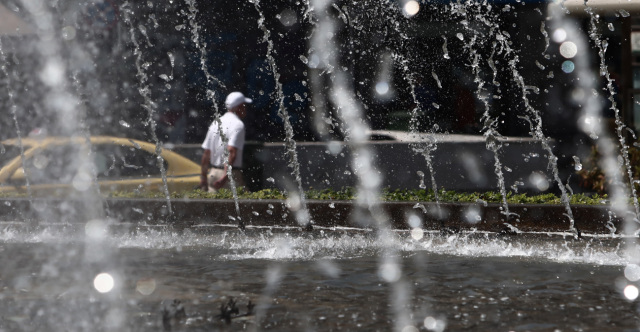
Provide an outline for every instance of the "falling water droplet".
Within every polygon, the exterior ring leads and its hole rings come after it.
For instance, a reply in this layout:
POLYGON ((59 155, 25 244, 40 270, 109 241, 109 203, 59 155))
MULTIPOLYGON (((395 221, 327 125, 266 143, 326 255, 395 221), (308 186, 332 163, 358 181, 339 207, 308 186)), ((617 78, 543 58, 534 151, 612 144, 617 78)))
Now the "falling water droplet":
POLYGON ((426 207, 422 204, 421 203, 417 203, 412 207, 415 209, 421 209, 425 214, 427 211, 426 207))
POLYGON ((464 37, 462 33, 457 33, 456 35, 459 40, 463 41, 464 39, 464 37))
POLYGON ((167 54, 169 58, 172 69, 175 65, 175 58, 173 54, 174 53, 168 52, 167 53, 167 54))
POLYGON ((436 73, 434 72, 436 71, 432 71, 432 76, 435 80, 437 84, 438 88, 440 88, 441 90, 442 86, 441 81, 439 79, 436 73))
POLYGON ((122 126, 126 128, 130 128, 130 124, 123 120, 121 120, 120 119, 119 124, 122 126))
POLYGON ((511 187, 512 190, 517 193, 518 191, 518 187, 520 186, 524 186, 524 182, 520 181, 515 181, 513 185, 511 187))
POLYGON ((620 9, 619 12, 622 17, 629 17, 630 15, 631 14, 627 11, 623 9, 620 9))
POLYGON ((574 167, 576 171, 581 171, 583 167, 580 161, 579 157, 575 156, 573 156, 574 163, 574 167))
POLYGON ((450 59, 450 57, 448 53, 447 46, 447 40, 445 36, 442 36, 442 37, 444 40, 444 42, 442 46, 443 52, 444 53, 443 55, 445 59, 450 59))
POLYGON ((420 171, 417 171, 417 175, 419 176, 420 180, 419 187, 422 189, 426 189, 425 178, 424 180, 425 176, 424 172, 420 171))

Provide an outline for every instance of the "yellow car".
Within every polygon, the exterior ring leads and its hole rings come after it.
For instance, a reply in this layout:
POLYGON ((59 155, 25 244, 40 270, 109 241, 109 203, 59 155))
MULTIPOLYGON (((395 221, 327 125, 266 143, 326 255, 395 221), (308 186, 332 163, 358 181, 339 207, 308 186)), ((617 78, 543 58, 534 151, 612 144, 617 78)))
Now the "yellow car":
MULTIPOLYGON (((90 145, 84 137, 67 137, 23 138, 21 149, 17 139, 11 139, 0 142, 0 194, 8 195, 14 193, 27 194, 27 179, 32 196, 57 196, 75 193, 80 194, 95 187, 96 179, 102 194, 114 191, 163 191, 164 186, 155 144, 129 139, 103 136, 89 137, 90 145)), ((169 191, 178 191, 191 190, 200 183, 200 165, 172 151, 162 149, 161 156, 163 161, 169 191)))

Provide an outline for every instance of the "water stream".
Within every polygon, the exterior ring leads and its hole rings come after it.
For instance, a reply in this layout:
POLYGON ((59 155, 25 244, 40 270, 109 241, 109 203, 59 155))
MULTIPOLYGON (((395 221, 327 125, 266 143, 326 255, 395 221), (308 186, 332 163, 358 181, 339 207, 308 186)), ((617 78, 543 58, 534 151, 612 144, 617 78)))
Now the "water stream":
POLYGON ((284 104, 284 95, 280 79, 280 75, 273 53, 273 42, 270 37, 271 33, 264 24, 265 18, 260 6, 260 0, 252 0, 256 10, 259 14, 258 26, 263 33, 263 37, 262 42, 267 43, 267 51, 266 55, 276 86, 276 97, 278 105, 278 116, 282 119, 285 133, 285 142, 286 154, 289 158, 289 166, 292 170, 292 174, 297 185, 297 192, 292 190, 289 200, 290 209, 295 212, 297 221, 299 225, 306 228, 312 226, 312 222, 308 210, 300 170, 300 165, 296 148, 296 142, 294 138, 294 131, 290 121, 290 117, 287 109, 284 104))
MULTIPOLYGON (((629 180, 630 195, 625 195, 625 200, 618 196, 611 205, 622 204, 617 210, 622 211, 626 214, 626 202, 627 197, 631 198, 635 211, 635 223, 627 223, 626 227, 630 233, 634 233, 633 229, 638 227, 637 223, 640 216, 640 205, 638 202, 638 197, 636 187, 633 178, 632 166, 630 161, 629 152, 629 147, 626 141, 627 128, 623 121, 620 110, 615 99, 616 93, 613 86, 613 81, 610 75, 606 62, 605 55, 607 48, 608 42, 602 39, 598 31, 599 16, 588 6, 584 9, 590 16, 590 26, 589 35, 596 46, 600 60, 600 75, 606 79, 606 84, 607 98, 611 104, 610 108, 614 113, 617 137, 619 143, 620 155, 623 160, 620 167, 625 169, 629 180)), ((612 178, 617 180, 621 177, 613 174, 612 178)), ((628 191, 625 187, 622 191, 628 191)), ((608 172, 615 172, 612 169, 608 172)), ((618 185, 622 185, 621 181, 618 185)))
POLYGON ((354 223, 368 223, 377 229, 377 238, 382 248, 379 255, 378 268, 378 274, 383 281, 389 284, 390 289, 389 300, 391 306, 390 311, 393 316, 393 330, 400 331, 411 325, 412 310, 409 305, 412 291, 411 286, 403 277, 402 266, 397 253, 397 248, 392 245, 392 234, 388 216, 381 207, 379 203, 380 188, 382 176, 375 166, 375 154, 370 147, 365 144, 368 139, 367 131, 368 127, 363 118, 362 107, 351 87, 352 78, 349 73, 340 63, 336 45, 332 37, 335 32, 336 26, 334 19, 328 13, 329 7, 327 3, 321 0, 317 0, 312 2, 318 21, 311 43, 320 60, 327 67, 332 82, 329 93, 332 101, 339 111, 339 115, 348 133, 347 142, 353 154, 352 168, 357 176, 358 182, 357 208, 354 219, 354 223))
MULTIPOLYGON (((196 0, 185 0, 188 7, 187 18, 191 33, 191 41, 195 46, 199 53, 199 58, 200 68, 206 77, 207 87, 207 91, 206 95, 213 105, 214 111, 214 118, 213 123, 216 123, 224 146, 227 145, 228 139, 222 129, 221 116, 218 104, 216 98, 216 93, 214 84, 226 89, 226 87, 220 80, 210 73, 207 63, 207 55, 206 44, 201 44, 200 26, 197 21, 198 15, 196 0)), ((240 217, 240 210, 238 194, 235 180, 232 175, 233 168, 231 164, 227 169, 227 173, 235 203, 236 215, 236 219, 240 228, 244 227, 244 223, 240 217)), ((224 163, 228 165, 229 152, 226 148, 224 151, 224 163)))
MULTIPOLYGON (((24 1, 23 4, 28 12, 34 17, 38 17, 38 39, 35 46, 41 60, 38 76, 41 82, 45 87, 45 96, 46 106, 50 113, 54 115, 55 123, 51 126, 60 134, 72 137, 84 137, 88 144, 75 149, 75 160, 78 166, 77 171, 73 176, 71 184, 77 191, 71 198, 82 197, 85 210, 88 216, 97 218, 104 215, 99 190, 96 185, 96 173, 91 157, 91 145, 88 141, 88 130, 84 122, 86 114, 81 114, 82 102, 78 96, 71 91, 72 85, 67 77, 68 65, 61 45, 59 36, 55 33, 54 14, 46 2, 36 1, 24 1)), ((27 178, 30 171, 23 161, 23 168, 27 178)), ((21 158, 24 158, 24 148, 20 140, 21 158)), ((62 176, 58 174, 48 174, 48 176, 62 176)), ((17 121, 15 112, 13 121, 17 121)), ((29 196, 32 192, 28 187, 29 196)), ((44 130, 46 136, 47 129, 44 130)))
MULTIPOLYGON (((509 219, 512 215, 509 210, 509 206, 507 200, 507 191, 504 178, 503 167, 500 157, 500 151, 502 147, 501 139, 503 138, 497 129, 499 118, 492 116, 489 100, 489 91, 485 86, 486 82, 481 78, 482 68, 480 61, 480 56, 474 48, 477 42, 480 44, 487 41, 487 37, 469 25, 468 21, 472 20, 473 12, 467 13, 466 24, 463 24, 466 30, 470 32, 472 36, 466 46, 468 52, 471 60, 471 69, 475 77, 474 81, 477 85, 476 95, 484 107, 484 111, 480 120, 483 126, 482 131, 486 141, 486 148, 493 153, 494 159, 494 171, 497 177, 498 185, 499 190, 502 196, 503 213, 505 216, 505 225, 514 231, 518 231, 516 226, 509 223, 509 219)), ((492 71, 493 85, 499 86, 495 79, 497 75, 497 69, 494 63, 493 57, 495 54, 495 48, 487 60, 492 71)), ((492 37, 494 30, 492 26, 487 34, 492 37)), ((474 8, 468 8, 469 12, 474 8)))
MULTIPOLYGON (((410 123, 410 131, 417 139, 418 133, 419 115, 424 112, 423 108, 427 105, 422 105, 418 99, 416 93, 416 85, 414 76, 410 69, 410 65, 407 59, 401 55, 395 53, 394 56, 396 58, 402 69, 405 79, 409 84, 412 98, 416 106, 412 109, 410 123)), ((435 132, 432 127, 429 133, 433 134, 427 138, 425 142, 412 143, 412 149, 414 152, 423 156, 425 160, 427 168, 429 172, 431 183, 431 188, 434 194, 436 203, 440 202, 437 183, 435 176, 435 171, 433 165, 433 154, 437 149, 437 142, 433 135, 435 132)), ((424 183, 424 174, 417 173, 420 177, 420 182, 419 187, 425 190, 426 186, 424 183)), ((434 77, 437 78, 434 73, 434 77)))
MULTIPOLYGON (((427 111, 428 107, 437 107, 434 105, 422 105, 417 96, 416 89, 417 85, 411 61, 413 57, 398 52, 394 52, 393 57, 398 63, 402 71, 404 78, 409 85, 410 93, 415 106, 411 111, 411 117, 409 121, 409 132, 417 142, 412 142, 411 147, 414 153, 421 155, 424 157, 429 174, 431 186, 437 205, 437 209, 436 214, 439 218, 443 215, 439 205, 440 201, 435 171, 433 165, 433 154, 437 149, 437 141, 434 134, 437 132, 438 126, 436 123, 429 127, 428 133, 432 134, 425 139, 419 137, 420 115, 427 111)), ((400 14, 395 7, 395 5, 389 1, 385 1, 386 5, 382 11, 384 16, 394 17, 400 14)), ((397 17, 394 25, 392 24, 395 33, 399 35, 401 43, 407 42, 411 39, 401 28, 397 17)), ((424 173, 418 173, 420 180, 419 188, 426 189, 424 182, 424 173)), ((434 70, 432 74, 440 89, 442 86, 434 70)))
MULTIPOLYGON (((170 195, 168 187, 166 171, 164 159, 161 155, 162 151, 162 144, 158 138, 156 131, 157 124, 155 119, 157 104, 152 100, 150 87, 148 81, 148 76, 145 70, 150 64, 145 62, 140 44, 136 36, 136 30, 129 15, 134 15, 129 3, 126 2, 122 7, 124 15, 124 21, 128 24, 131 41, 134 47, 135 64, 137 71, 137 77, 139 81, 138 93, 143 97, 144 102, 141 106, 147 113, 147 119, 144 124, 149 130, 152 140, 156 144, 155 152, 157 160, 157 165, 161 172, 163 187, 162 189, 166 198, 169 217, 173 214, 170 195)), ((140 32, 146 39, 146 47, 153 47, 148 37, 146 27, 141 24, 137 27, 140 32)))
MULTIPOLYGON (((487 9, 487 14, 480 16, 484 18, 482 22, 492 29, 495 33, 492 37, 496 45, 500 51, 497 55, 502 55, 507 62, 513 78, 513 82, 518 86, 524 106, 525 112, 525 116, 529 121, 532 137, 539 141, 546 152, 549 160, 549 167, 561 193, 561 200, 565 207, 566 211, 566 215, 569 221, 569 229, 577 235, 577 231, 574 225, 574 219, 570 204, 570 198, 564 183, 559 177, 558 164, 558 158, 555 154, 549 142, 550 140, 543 132, 542 118, 539 111, 532 106, 528 97, 529 94, 538 90, 537 87, 528 86, 518 67, 519 61, 519 57, 516 52, 512 49, 509 42, 511 36, 500 30, 495 21, 490 15, 487 9)), ((466 8, 464 6, 458 10, 453 13, 464 13, 466 8)))

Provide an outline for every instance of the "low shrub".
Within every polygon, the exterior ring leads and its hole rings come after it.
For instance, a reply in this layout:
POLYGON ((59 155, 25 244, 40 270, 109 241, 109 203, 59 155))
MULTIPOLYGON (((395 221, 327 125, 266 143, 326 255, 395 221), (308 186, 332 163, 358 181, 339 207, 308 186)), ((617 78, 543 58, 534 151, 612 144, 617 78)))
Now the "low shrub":
MULTIPOLYGON (((607 177, 599 162, 601 159, 601 154, 598 150, 598 148, 594 146, 588 159, 584 161, 581 170, 577 171, 577 173, 580 178, 580 184, 582 188, 598 193, 600 195, 604 195, 609 191, 609 187, 613 184, 613 180, 607 177)), ((636 147, 630 147, 628 153, 633 179, 637 189, 640 178, 640 149, 636 147)), ((623 176, 623 184, 628 186, 629 182, 629 178, 626 167, 622 161, 622 157, 618 157, 618 161, 620 165, 620 171, 623 176)))
MULTIPOLYGON (((464 193, 452 191, 440 190, 437 195, 439 202, 488 203, 503 203, 502 195, 498 192, 481 192, 464 193)), ((380 199, 384 201, 429 202, 436 202, 436 195, 432 190, 416 189, 403 190, 399 189, 391 190, 387 189, 382 191, 380 199)), ((330 200, 349 201, 357 198, 357 191, 353 188, 343 188, 339 190, 325 189, 320 190, 312 189, 304 193, 307 200, 330 200)), ((561 199, 552 193, 536 195, 508 192, 506 201, 510 204, 562 204, 561 199)), ((172 193, 170 198, 179 199, 233 199, 233 193, 227 189, 222 189, 215 193, 211 193, 197 189, 193 191, 172 193)), ((237 195, 239 199, 273 199, 282 200, 288 197, 289 193, 280 191, 276 189, 265 189, 253 192, 249 192, 243 188, 238 188, 237 195)), ((570 204, 607 204, 607 196, 595 194, 590 196, 583 194, 576 194, 571 196, 570 204)), ((126 198, 165 198, 164 194, 159 192, 134 193, 130 192, 112 192, 107 197, 126 198)))

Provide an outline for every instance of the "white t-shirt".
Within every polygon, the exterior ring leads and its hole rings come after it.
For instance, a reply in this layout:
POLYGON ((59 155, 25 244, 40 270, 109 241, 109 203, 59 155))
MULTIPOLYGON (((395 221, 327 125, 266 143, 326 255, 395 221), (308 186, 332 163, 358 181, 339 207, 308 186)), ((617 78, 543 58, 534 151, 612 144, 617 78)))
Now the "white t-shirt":
MULTIPOLYGON (((220 119, 221 127, 224 134, 228 141, 227 145, 238 149, 236 157, 232 167, 242 168, 242 163, 243 149, 245 142, 245 128, 244 124, 236 114, 227 111, 220 119)), ((214 120, 210 126, 206 137, 202 145, 202 149, 207 149, 211 151, 210 164, 219 168, 224 166, 224 159, 225 147, 221 136, 218 130, 218 122, 214 120)))

